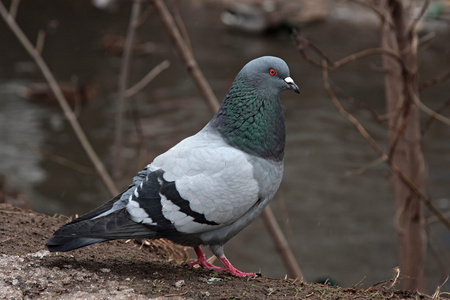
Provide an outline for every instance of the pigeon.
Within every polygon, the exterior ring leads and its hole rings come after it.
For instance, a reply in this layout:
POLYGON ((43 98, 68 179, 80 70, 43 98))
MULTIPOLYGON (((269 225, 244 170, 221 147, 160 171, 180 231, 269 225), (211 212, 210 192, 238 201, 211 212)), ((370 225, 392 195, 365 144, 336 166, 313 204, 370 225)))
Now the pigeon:
POLYGON ((224 271, 239 277, 255 277, 256 273, 247 273, 237 270, 224 255, 223 245, 255 219, 274 196, 282 180, 286 130, 283 112, 279 97, 280 92, 287 89, 299 93, 299 88, 290 76, 287 64, 280 57, 264 56, 250 61, 238 73, 218 111, 202 130, 194 135, 186 138, 156 158, 134 177, 131 185, 123 192, 101 206, 59 228, 45 244, 51 252, 65 252, 97 243, 117 239, 151 239, 164 238, 185 246, 193 247, 198 259, 186 265, 192 267, 196 265, 217 272, 224 271), (224 267, 218 267, 208 262, 200 246, 208 246, 224 267))

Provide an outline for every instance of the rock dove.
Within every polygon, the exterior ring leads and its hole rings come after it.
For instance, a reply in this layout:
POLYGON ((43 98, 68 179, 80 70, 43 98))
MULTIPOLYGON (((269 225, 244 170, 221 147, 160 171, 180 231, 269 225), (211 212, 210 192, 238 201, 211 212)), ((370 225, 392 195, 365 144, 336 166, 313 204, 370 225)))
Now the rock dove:
POLYGON ((100 207, 59 228, 45 244, 50 251, 68 251, 100 242, 116 239, 165 238, 182 245, 193 247, 198 259, 187 265, 192 266, 196 265, 216 271, 224 271, 237 276, 256 276, 256 274, 242 272, 233 267, 224 254, 223 245, 256 218, 274 196, 282 179, 285 142, 285 123, 279 95, 282 90, 289 89, 299 93, 299 89, 290 76, 288 66, 281 58, 265 56, 253 60, 246 64, 235 78, 221 106, 210 122, 198 133, 181 141, 166 152, 158 156, 133 178, 133 183, 122 193, 100 207), (208 245, 213 253, 224 266, 218 268, 207 261, 201 249, 200 245, 208 245))

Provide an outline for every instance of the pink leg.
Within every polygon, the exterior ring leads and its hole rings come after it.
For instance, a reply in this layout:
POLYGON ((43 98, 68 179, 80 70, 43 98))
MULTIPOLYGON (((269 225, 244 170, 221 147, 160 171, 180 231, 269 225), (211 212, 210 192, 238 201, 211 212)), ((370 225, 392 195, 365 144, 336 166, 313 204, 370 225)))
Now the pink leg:
POLYGON ((192 267, 196 265, 198 265, 203 268, 215 271, 216 272, 224 271, 227 272, 232 275, 240 277, 254 277, 258 275, 254 273, 248 273, 242 272, 236 269, 229 261, 225 256, 222 258, 216 255, 221 262, 225 266, 221 268, 214 265, 208 262, 205 257, 200 247, 194 247, 194 250, 197 256, 197 260, 193 262, 187 264, 188 267, 192 267))
POLYGON ((255 277, 258 275, 255 273, 246 273, 238 270, 230 263, 228 259, 224 256, 223 258, 218 257, 224 266, 225 267, 221 268, 221 271, 225 271, 231 274, 232 275, 240 277, 255 277))
POLYGON ((218 267, 208 262, 205 257, 200 247, 194 247, 194 250, 197 256, 197 260, 193 262, 187 264, 188 267, 192 267, 196 265, 198 265, 203 268, 213 270, 217 272, 220 271, 221 268, 218 267))

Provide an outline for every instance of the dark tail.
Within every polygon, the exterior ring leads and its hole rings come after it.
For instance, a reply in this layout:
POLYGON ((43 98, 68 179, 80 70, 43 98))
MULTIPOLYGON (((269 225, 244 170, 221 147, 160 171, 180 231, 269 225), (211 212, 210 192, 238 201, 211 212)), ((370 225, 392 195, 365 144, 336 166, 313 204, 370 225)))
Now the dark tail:
POLYGON ((52 252, 63 252, 72 250, 87 246, 92 244, 109 240, 122 239, 157 238, 157 233, 151 227, 131 220, 128 213, 125 208, 119 210, 105 216, 95 219, 90 218, 88 219, 84 216, 92 216, 99 215, 91 212, 61 227, 55 232, 53 237, 46 241, 45 245, 52 252))

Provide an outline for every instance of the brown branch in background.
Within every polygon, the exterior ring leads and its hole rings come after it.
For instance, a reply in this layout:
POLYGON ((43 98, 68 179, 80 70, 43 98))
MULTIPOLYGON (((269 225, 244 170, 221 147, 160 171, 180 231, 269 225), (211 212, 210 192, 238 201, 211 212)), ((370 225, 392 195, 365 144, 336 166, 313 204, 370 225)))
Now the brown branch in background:
POLYGON ((381 48, 370 48, 358 52, 334 62, 333 65, 333 69, 335 69, 342 66, 346 64, 367 56, 382 54, 385 54, 390 56, 396 59, 403 67, 403 62, 402 62, 400 57, 395 53, 381 48))
MULTIPOLYGON (((446 227, 450 229, 450 221, 446 219, 429 198, 425 196, 413 182, 403 174, 399 168, 391 162, 389 156, 385 154, 375 141, 358 121, 349 113, 345 110, 339 102, 333 90, 330 86, 328 76, 328 70, 336 69, 336 65, 341 66, 346 63, 350 62, 370 54, 386 54, 396 59, 401 65, 403 69, 405 69, 404 64, 398 56, 394 53, 386 50, 380 51, 373 51, 375 49, 367 49, 372 51, 362 51, 338 61, 339 64, 330 60, 320 49, 309 41, 300 37, 296 34, 294 34, 294 38, 301 56, 308 62, 316 66, 320 65, 311 59, 305 52, 305 49, 309 47, 313 49, 314 52, 322 58, 321 69, 322 67, 324 85, 327 92, 340 113, 351 122, 383 161, 387 162, 391 169, 413 193, 417 195, 423 202, 439 219, 446 227), (330 62, 332 66, 329 66, 330 62)), ((434 118, 450 126, 450 120, 429 108, 422 103, 415 94, 412 93, 415 104, 422 110, 434 118)))
POLYGON ((295 32, 294 31, 293 37, 296 43, 297 47, 297 49, 300 53, 304 60, 310 63, 310 64, 319 68, 322 68, 323 66, 321 62, 324 59, 327 63, 327 68, 329 65, 333 66, 334 64, 333 60, 332 60, 325 55, 317 46, 308 40, 305 39, 300 36, 295 32), (317 62, 312 59, 306 54, 306 50, 307 48, 311 48, 313 52, 314 53, 318 55, 320 59, 320 62, 317 62))
POLYGON ((450 78, 450 70, 430 80, 424 82, 420 85, 419 90, 420 91, 421 91, 427 88, 435 85, 441 83, 450 78))
POLYGON ((219 103, 212 90, 199 68, 197 63, 192 53, 178 30, 174 20, 167 8, 163 0, 154 0, 154 6, 164 26, 175 46, 183 63, 192 77, 198 89, 206 101, 211 111, 216 112, 219 107, 219 103))
POLYGON ((323 77, 324 87, 333 103, 336 107, 341 115, 348 119, 356 128, 369 144, 375 151, 384 161, 388 161, 388 157, 379 146, 378 144, 371 136, 366 130, 353 115, 346 111, 337 98, 334 92, 329 83, 329 77, 328 72, 329 68, 326 66, 326 62, 324 59, 323 64, 322 73, 323 77))
POLYGON ((389 24, 389 26, 393 27, 393 24, 391 19, 386 16, 386 14, 379 10, 378 7, 373 4, 372 4, 365 0, 350 0, 353 2, 368 8, 370 9, 380 17, 383 21, 384 22, 389 24))
POLYGON ((301 281, 304 281, 304 277, 296 261, 295 257, 290 249, 289 245, 283 233, 280 228, 272 210, 268 208, 264 209, 261 215, 268 230, 270 234, 273 238, 278 251, 279 251, 283 260, 285 266, 286 266, 291 277, 297 278, 301 281))
POLYGON ((159 64, 155 67, 137 83, 125 91, 125 97, 128 98, 133 96, 136 94, 149 84, 153 79, 170 66, 170 62, 167 60, 165 60, 159 64))
POLYGON ((178 6, 177 6, 175 1, 174 0, 170 0, 170 5, 171 5, 174 18, 175 21, 186 45, 189 49, 189 50, 192 54, 192 47, 190 39, 188 34, 187 29, 183 21, 179 12, 178 6))
POLYGON ((20 0, 13 0, 11 3, 9 11, 9 13, 12 19, 15 19, 17 14, 18 9, 20 2, 20 0))
POLYGON ((154 12, 154 7, 152 6, 150 6, 142 12, 139 17, 135 25, 136 27, 136 29, 141 27, 150 17, 153 12, 154 12))
POLYGON ((447 125, 450 126, 450 119, 446 117, 431 109, 420 101, 416 94, 412 94, 414 103, 425 113, 437 120, 438 120, 447 125))
POLYGON ((404 65, 400 58, 396 53, 380 48, 372 48, 363 50, 341 59, 336 61, 331 60, 323 51, 310 41, 305 39, 294 33, 294 39, 297 45, 297 48, 301 55, 306 61, 315 66, 321 69, 323 68, 322 60, 324 60, 328 63, 326 67, 330 70, 336 69, 344 65, 367 56, 383 54, 389 55, 395 59, 403 66, 404 65), (310 48, 321 60, 318 62, 309 57, 306 53, 306 49, 310 48))
MULTIPOLYGON (((428 116, 430 117, 425 121, 423 126, 421 130, 421 135, 425 134, 431 125, 436 119, 432 116, 428 116)), ((450 105, 450 99, 448 99, 441 107, 435 110, 433 110, 437 113, 442 114, 450 105)))
POLYGON ((388 153, 388 158, 392 158, 394 154, 401 137, 404 135, 404 131, 406 130, 409 118, 411 114, 410 113, 410 105, 406 105, 406 104, 404 101, 402 107, 398 108, 398 113, 395 114, 396 117, 400 115, 400 114, 403 115, 402 121, 396 129, 395 135, 394 139, 390 142, 390 145, 388 153))
MULTIPOLYGON (((186 44, 178 30, 173 18, 162 0, 154 0, 155 8, 172 40, 176 47, 180 57, 187 68, 201 94, 204 98, 212 114, 216 113, 220 106, 218 101, 200 69, 190 49, 186 44)), ((267 206, 261 216, 263 217, 266 227, 274 240, 279 250, 290 276, 294 278, 303 278, 300 268, 290 247, 281 229, 273 216, 273 213, 269 205, 267 206)))
POLYGON ((89 175, 93 173, 93 169, 82 165, 76 162, 50 152, 44 150, 39 148, 38 146, 30 142, 27 142, 27 146, 32 150, 37 153, 38 153, 44 157, 48 160, 58 164, 65 167, 76 171, 82 174, 89 175))
POLYGON ((15 21, 12 15, 10 15, 1 1, 0 2, 0 14, 11 30, 18 39, 25 49, 33 59, 43 74, 63 111, 65 116, 86 153, 93 164, 97 172, 105 184, 107 188, 112 195, 118 194, 118 191, 115 185, 103 164, 90 143, 87 137, 67 102, 55 78, 40 54, 32 44, 15 21))
POLYGON ((426 0, 422 6, 421 10, 416 18, 415 17, 410 26, 407 32, 407 33, 411 35, 414 32, 416 32, 416 29, 419 22, 424 16, 426 11, 429 6, 430 2, 430 0, 426 0))
POLYGON ((344 97, 349 102, 357 105, 361 108, 366 110, 370 112, 375 120, 379 123, 383 123, 383 118, 373 109, 368 105, 364 103, 364 102, 349 95, 341 88, 335 85, 334 84, 333 88, 336 92, 344 97))
POLYGON ((147 150, 144 142, 146 139, 143 132, 141 121, 141 116, 135 100, 130 98, 131 112, 131 118, 133 122, 135 130, 137 145, 136 149, 137 154, 136 165, 136 172, 138 172, 142 169, 142 165, 148 164, 147 160, 147 150))
POLYGON ((436 38, 436 33, 434 32, 430 32, 420 37, 418 42, 419 46, 428 45, 429 45, 432 40, 436 38))
POLYGON ((119 179, 123 164, 121 157, 123 140, 123 124, 126 95, 126 91, 128 80, 129 70, 132 54, 132 48, 135 36, 136 29, 136 25, 138 21, 142 5, 141 0, 134 0, 133 2, 130 19, 127 32, 123 54, 121 62, 120 74, 119 78, 118 89, 117 104, 115 122, 115 136, 114 140, 113 165, 113 175, 116 181, 119 179))
POLYGON ((42 30, 42 29, 38 31, 38 35, 35 48, 36 48, 36 50, 39 54, 43 54, 42 53, 44 46, 46 34, 44 30, 42 30))
POLYGON ((419 188, 395 165, 379 146, 376 142, 359 122, 355 117, 344 109, 337 98, 333 90, 330 86, 329 81, 328 71, 329 69, 326 65, 325 59, 323 62, 324 66, 322 70, 323 76, 324 86, 333 103, 337 108, 339 112, 351 122, 366 140, 375 152, 379 155, 382 160, 386 162, 391 169, 414 194, 419 197, 424 204, 428 207, 432 213, 436 215, 439 220, 450 230, 450 222, 438 208, 433 204, 429 198, 425 196, 419 188))

